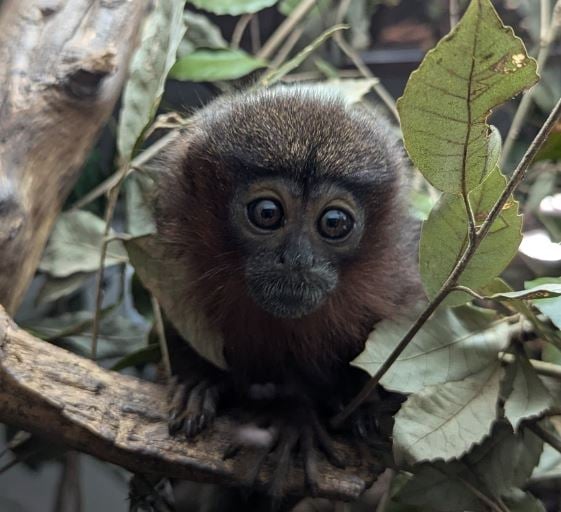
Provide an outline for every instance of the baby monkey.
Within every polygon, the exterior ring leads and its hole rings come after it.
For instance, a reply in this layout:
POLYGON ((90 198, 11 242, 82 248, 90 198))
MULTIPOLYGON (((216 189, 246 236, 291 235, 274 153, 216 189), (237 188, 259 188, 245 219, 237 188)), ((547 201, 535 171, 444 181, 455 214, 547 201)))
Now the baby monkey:
MULTIPOLYGON (((188 268, 194 279, 180 284, 186 305, 197 309, 222 336, 225 371, 203 360, 172 355, 172 363, 180 367, 170 413, 170 432, 195 436, 213 420, 219 404, 229 403, 228 393, 271 403, 262 422, 273 434, 252 474, 254 478, 268 452, 275 450, 278 462, 271 493, 280 495, 293 451, 299 446, 312 492, 317 476, 318 447, 333 464, 340 465, 324 427, 325 419, 358 391, 349 362, 363 350, 366 338, 376 322, 396 315, 417 296, 415 232, 407 215, 405 177, 407 170, 399 142, 381 116, 361 106, 350 105, 340 97, 315 87, 280 87, 219 98, 195 114, 166 159, 156 202, 159 237, 172 255, 188 268)), ((189 340, 196 349, 206 340, 189 340)))

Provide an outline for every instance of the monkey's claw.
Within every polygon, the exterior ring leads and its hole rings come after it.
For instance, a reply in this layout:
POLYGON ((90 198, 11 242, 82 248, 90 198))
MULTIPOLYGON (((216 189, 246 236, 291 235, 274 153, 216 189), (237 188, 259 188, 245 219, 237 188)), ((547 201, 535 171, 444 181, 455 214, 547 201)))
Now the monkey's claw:
POLYGON ((217 383, 209 379, 205 379, 198 381, 186 381, 182 382, 172 381, 169 413, 168 420, 168 427, 170 435, 175 435, 181 432, 188 438, 194 437, 211 424, 216 415, 219 392, 219 387, 217 383))

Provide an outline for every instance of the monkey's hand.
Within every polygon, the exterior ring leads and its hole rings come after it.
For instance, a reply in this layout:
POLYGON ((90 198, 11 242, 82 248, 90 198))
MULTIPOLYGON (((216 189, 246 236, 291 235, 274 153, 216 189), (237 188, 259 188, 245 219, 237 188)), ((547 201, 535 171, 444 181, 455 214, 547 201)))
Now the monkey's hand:
POLYGON ((202 375, 198 372, 194 372, 188 378, 180 379, 173 377, 170 383, 170 390, 168 424, 170 435, 181 433, 190 438, 197 435, 212 423, 216 415, 219 400, 225 385, 225 380, 218 375, 202 375))
POLYGON ((268 409, 260 412, 255 422, 241 427, 236 434, 236 440, 229 445, 224 455, 225 459, 234 457, 243 449, 244 464, 246 473, 245 482, 248 487, 253 487, 260 470, 267 459, 272 456, 274 471, 269 490, 270 495, 277 500, 284 496, 284 490, 288 474, 295 463, 302 463, 311 495, 316 495, 318 491, 319 474, 318 465, 319 457, 323 454, 331 464, 339 468, 344 468, 344 463, 336 452, 332 440, 316 410, 310 403, 302 402, 296 404, 293 402, 270 405, 268 409))

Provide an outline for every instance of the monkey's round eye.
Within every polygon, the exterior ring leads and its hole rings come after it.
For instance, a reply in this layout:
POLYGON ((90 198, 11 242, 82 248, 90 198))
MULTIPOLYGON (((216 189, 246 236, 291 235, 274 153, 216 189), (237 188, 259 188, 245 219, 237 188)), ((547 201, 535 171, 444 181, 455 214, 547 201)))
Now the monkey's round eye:
POLYGON ((334 240, 341 239, 348 235, 354 227, 354 220, 350 214, 341 209, 327 209, 321 216, 318 223, 318 229, 320 234, 325 238, 334 240))
POLYGON ((260 199, 252 202, 248 205, 248 216, 250 221, 256 226, 262 229, 271 230, 278 229, 282 224, 284 216, 283 209, 279 202, 273 199, 260 199))

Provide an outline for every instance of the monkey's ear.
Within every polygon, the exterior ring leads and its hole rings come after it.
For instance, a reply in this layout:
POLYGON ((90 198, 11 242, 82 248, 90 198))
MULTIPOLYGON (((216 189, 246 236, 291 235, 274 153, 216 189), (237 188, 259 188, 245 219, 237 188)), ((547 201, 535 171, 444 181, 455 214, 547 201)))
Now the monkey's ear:
POLYGON ((158 301, 161 307, 177 331, 192 347, 198 354, 219 368, 226 369, 227 365, 223 354, 224 342, 222 334, 210 324, 199 305, 185 297, 185 284, 193 281, 194 277, 189 266, 183 259, 179 261, 170 256, 165 245, 159 242, 156 234, 132 239, 124 242, 131 262, 142 283, 158 301))

